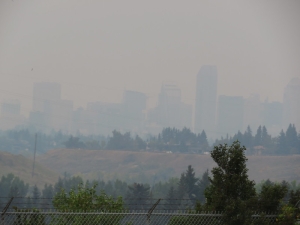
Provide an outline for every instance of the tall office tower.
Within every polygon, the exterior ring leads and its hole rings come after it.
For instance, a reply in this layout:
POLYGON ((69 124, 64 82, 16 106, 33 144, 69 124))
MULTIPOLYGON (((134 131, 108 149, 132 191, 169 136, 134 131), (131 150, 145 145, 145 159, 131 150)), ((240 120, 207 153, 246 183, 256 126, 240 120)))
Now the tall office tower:
POLYGON ((295 125, 298 131, 299 130, 300 130, 300 84, 300 78, 293 78, 284 89, 283 106, 283 128, 286 129, 290 123, 295 125))
POLYGON ((12 129, 18 125, 20 125, 24 123, 25 122, 25 118, 20 114, 21 104, 18 100, 8 100, 1 103, 1 107, 0 124, 0 130, 12 129))
POLYGON ((166 127, 174 127, 178 129, 185 127, 191 128, 192 114, 192 107, 186 104, 181 101, 181 91, 176 85, 172 84, 163 84, 161 89, 161 93, 159 95, 158 103, 157 107, 149 111, 148 115, 149 123, 153 122, 160 126, 160 129, 166 127))
POLYGON ((195 112, 195 124, 194 128, 196 133, 200 133, 203 129, 207 133, 208 137, 215 137, 216 110, 217 96, 217 66, 203 65, 197 75, 196 93, 195 112))
POLYGON ((33 126, 41 128, 41 130, 45 131, 49 131, 52 129, 57 129, 57 123, 56 119, 60 116, 56 113, 59 106, 61 99, 61 88, 60 84, 51 82, 41 82, 39 83, 35 83, 33 87, 33 103, 32 112, 30 118, 30 122, 33 126))
POLYGON ((123 110, 122 104, 118 103, 93 102, 87 103, 87 109, 84 113, 83 110, 75 112, 73 120, 74 122, 73 128, 73 132, 81 131, 83 128, 90 134, 94 134, 111 135, 113 130, 116 129, 124 132, 124 115, 122 114, 123 110), (82 122, 80 121, 84 121, 84 125, 82 122))
POLYGON ((145 124, 145 113, 147 101, 147 96, 143 93, 135 91, 124 91, 122 105, 123 103, 123 117, 126 130, 127 129, 133 132, 140 132, 143 128, 145 124))
POLYGON ((223 96, 219 96, 218 109, 218 131, 221 137, 221 135, 225 138, 227 134, 229 135, 233 135, 237 133, 238 131, 242 131, 243 126, 244 108, 244 102, 243 97, 239 96, 229 96, 221 95, 223 96))
POLYGON ((261 124, 265 126, 268 130, 268 133, 273 136, 277 136, 280 132, 282 128, 283 107, 283 104, 279 102, 272 102, 264 101, 266 102, 262 103, 262 122, 261 124))
POLYGON ((20 103, 18 100, 12 100, 8 101, 5 101, 1 103, 1 114, 2 116, 11 115, 20 115, 21 104, 20 103))
POLYGON ((51 123, 51 127, 55 130, 60 130, 64 132, 68 132, 71 131, 72 118, 73 112, 73 101, 69 100, 61 100, 56 102, 52 109, 53 117, 55 118, 52 118, 51 123))
POLYGON ((180 126, 180 114, 179 112, 181 100, 181 91, 176 85, 172 84, 166 84, 162 85, 161 91, 159 95, 158 103, 158 107, 160 111, 160 124, 164 127, 174 127, 179 128, 180 126))
POLYGON ((243 131, 245 131, 246 130, 249 125, 254 133, 255 130, 256 131, 259 126, 263 124, 262 121, 261 115, 262 113, 263 105, 261 104, 260 97, 258 94, 254 94, 249 97, 245 99, 244 100, 244 114, 243 131))

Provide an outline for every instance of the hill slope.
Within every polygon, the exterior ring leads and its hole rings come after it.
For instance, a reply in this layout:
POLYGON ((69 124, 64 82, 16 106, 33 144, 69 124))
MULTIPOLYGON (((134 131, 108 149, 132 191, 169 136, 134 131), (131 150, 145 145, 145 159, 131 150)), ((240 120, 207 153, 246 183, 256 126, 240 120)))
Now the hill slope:
POLYGON ((36 184, 38 187, 42 187, 46 183, 51 184, 49 183, 54 184, 57 180, 59 175, 55 172, 48 169, 42 166, 38 163, 36 163, 35 168, 35 174, 32 178, 32 174, 33 160, 28 159, 21 155, 14 155, 10 153, 0 151, 0 177, 9 173, 13 173, 15 175, 20 177, 23 181, 32 185, 36 184))
MULTIPOLYGON (((123 180, 127 180, 139 182, 152 182, 153 179, 160 180, 164 180, 170 177, 175 176, 179 177, 181 173, 185 171, 190 164, 194 167, 197 176, 201 176, 206 169, 211 169, 215 164, 209 155, 184 154, 172 153, 131 152, 127 151, 99 150, 81 150, 60 149, 56 150, 52 150, 45 154, 38 157, 38 161, 43 165, 56 171, 61 174, 66 172, 72 175, 80 175, 87 179, 93 179, 102 178, 106 179, 119 178, 123 180)), ((264 179, 270 179, 274 181, 280 181, 285 180, 289 181, 296 180, 300 181, 300 154, 293 156, 248 156, 248 164, 250 178, 258 182, 264 179)))

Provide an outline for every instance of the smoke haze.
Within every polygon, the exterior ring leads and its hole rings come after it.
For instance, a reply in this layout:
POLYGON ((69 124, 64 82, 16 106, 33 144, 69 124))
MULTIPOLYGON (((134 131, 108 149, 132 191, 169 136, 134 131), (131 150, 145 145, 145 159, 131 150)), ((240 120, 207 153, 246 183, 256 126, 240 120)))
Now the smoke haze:
POLYGON ((300 1, 225 1, 148 1, 73 1, 1 0, 0 5, 0 69, 1 79, 0 86, 1 100, 12 99, 19 99, 22 105, 21 110, 27 117, 32 108, 32 96, 33 84, 37 82, 56 82, 61 84, 62 98, 74 101, 74 108, 86 106, 88 102, 99 101, 121 103, 124 90, 132 90, 145 93, 148 98, 148 109, 156 105, 162 83, 173 82, 181 89, 181 101, 194 106, 196 93, 196 76, 202 64, 216 65, 218 69, 218 94, 249 97, 253 92, 259 94, 262 101, 267 98, 271 101, 282 101, 285 87, 293 77, 300 77, 300 26, 300 1))

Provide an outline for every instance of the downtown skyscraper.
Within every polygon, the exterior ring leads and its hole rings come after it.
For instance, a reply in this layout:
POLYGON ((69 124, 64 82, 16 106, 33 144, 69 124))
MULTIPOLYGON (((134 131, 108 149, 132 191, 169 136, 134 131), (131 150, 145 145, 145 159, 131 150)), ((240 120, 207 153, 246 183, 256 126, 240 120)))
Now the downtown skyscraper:
POLYGON ((294 77, 296 78, 291 79, 287 86, 286 86, 284 90, 283 103, 283 127, 287 127, 290 123, 295 125, 299 130, 300 126, 300 102, 299 98, 300 94, 300 78, 294 77))
POLYGON ((217 67, 210 65, 203 65, 197 75, 196 91, 195 114, 195 124, 194 129, 196 133, 200 133, 203 129, 206 132, 207 136, 212 137, 216 136, 215 132, 216 118, 217 93, 217 67))

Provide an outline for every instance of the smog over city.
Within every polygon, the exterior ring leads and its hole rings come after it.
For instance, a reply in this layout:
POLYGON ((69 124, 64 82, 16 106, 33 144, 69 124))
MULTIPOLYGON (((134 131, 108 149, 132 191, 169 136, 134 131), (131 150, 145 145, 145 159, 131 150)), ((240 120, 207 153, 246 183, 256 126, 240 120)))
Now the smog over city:
MULTIPOLYGON (((62 186, 67 191, 81 183, 96 181, 108 195, 134 198, 138 189, 143 191, 144 198, 169 198, 190 200, 188 207, 194 207, 193 200, 201 202, 203 209, 217 209, 226 210, 206 201, 209 190, 213 193, 217 176, 212 169, 219 166, 218 151, 233 154, 229 149, 240 149, 247 160, 248 174, 258 197, 266 185, 275 186, 283 181, 288 184, 285 194, 300 190, 300 1, 291 0, 213 1, 200 0, 196 1, 130 1, 28 0, 0 0, 0 171, 0 197, 43 198, 55 199, 62 186), (14 195, 6 188, 4 180, 10 180, 12 186, 17 179, 18 194, 14 195), (180 185, 187 181, 189 176, 196 176, 192 188, 182 189, 180 185)), ((145 201, 136 203, 143 209, 150 202, 145 201)), ((54 200, 48 204, 59 210, 54 200)), ((0 199, 0 206, 4 207, 7 202, 0 199)), ((40 203, 34 202, 32 206, 38 208, 40 203)), ((124 201, 130 209, 132 202, 124 201)), ((176 209, 185 206, 179 204, 176 209)))

